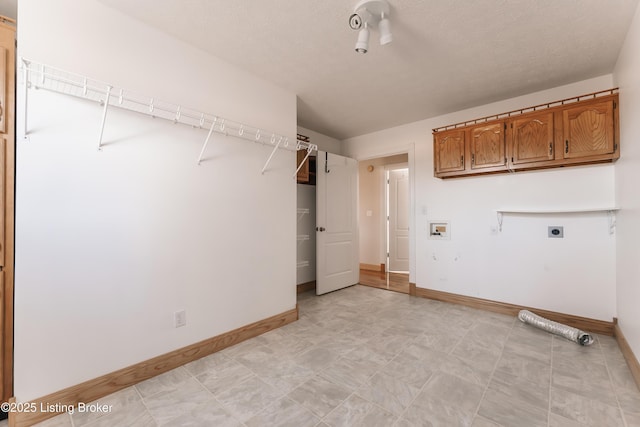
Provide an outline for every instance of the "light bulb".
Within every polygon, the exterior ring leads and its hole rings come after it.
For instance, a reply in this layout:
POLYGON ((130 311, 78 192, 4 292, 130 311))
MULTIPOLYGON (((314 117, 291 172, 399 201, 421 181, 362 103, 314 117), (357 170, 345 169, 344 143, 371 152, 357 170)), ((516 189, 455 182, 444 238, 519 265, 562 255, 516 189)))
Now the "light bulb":
POLYGON ((358 35, 358 39, 355 48, 356 52, 364 54, 367 53, 368 49, 369 37, 370 34, 366 24, 365 24, 364 28, 361 29, 358 35))

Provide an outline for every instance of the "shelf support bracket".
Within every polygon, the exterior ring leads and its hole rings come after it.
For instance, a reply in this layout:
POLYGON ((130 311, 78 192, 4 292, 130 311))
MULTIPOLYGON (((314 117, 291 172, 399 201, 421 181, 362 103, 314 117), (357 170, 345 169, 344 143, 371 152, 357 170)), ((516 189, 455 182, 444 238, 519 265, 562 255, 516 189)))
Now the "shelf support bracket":
POLYGON ((609 224, 609 234, 612 235, 615 233, 616 225, 616 212, 612 210, 608 210, 607 213, 609 224))
POLYGON ((98 141, 98 150, 101 150, 103 135, 106 119, 109 104, 110 100, 110 95, 112 87, 113 86, 107 86, 106 95, 104 103, 104 107, 102 117, 101 124, 98 141))
POLYGON ((503 219, 504 215, 503 212, 499 211, 497 211, 497 219, 500 233, 501 232, 502 232, 503 219))
POLYGON ((28 128, 27 124, 28 112, 28 92, 30 84, 30 70, 29 66, 30 64, 28 60, 22 59, 23 65, 24 92, 24 139, 28 139, 28 128))
MULTIPOLYGON (((282 136, 278 141, 267 160, 261 171, 261 174, 264 174, 265 171, 272 159, 279 147, 283 140, 282 136)), ((259 140, 259 130, 256 136, 256 140, 259 140)))
POLYGON ((295 178, 302 167, 307 160, 310 156, 312 152, 314 147, 311 145, 310 144, 307 148, 307 153, 304 158, 303 160, 297 168, 293 176, 295 178))
MULTIPOLYGON (((217 116, 214 120, 208 133, 202 148, 197 161, 197 164, 200 165, 203 156, 210 139, 215 127, 217 120, 217 116)), ((201 121, 203 121, 202 118, 201 121)))

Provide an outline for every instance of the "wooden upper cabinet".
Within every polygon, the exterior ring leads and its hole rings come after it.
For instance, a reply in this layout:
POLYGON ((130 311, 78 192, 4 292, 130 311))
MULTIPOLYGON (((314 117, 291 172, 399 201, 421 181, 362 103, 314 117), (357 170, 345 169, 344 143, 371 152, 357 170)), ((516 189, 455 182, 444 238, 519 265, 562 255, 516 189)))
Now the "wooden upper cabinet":
POLYGON ((509 126, 511 130, 511 163, 516 164, 539 162, 553 160, 555 148, 554 141, 554 112, 545 112, 531 115, 524 115, 511 121, 509 126))
POLYGON ((604 91, 535 106, 434 129, 434 168, 436 177, 445 178, 493 173, 525 171, 529 170, 611 162, 619 158, 620 148, 618 94, 612 89, 604 91))
POLYGON ((464 157, 465 149, 465 130, 454 130, 439 132, 434 135, 434 158, 435 172, 436 176, 443 173, 465 171, 465 165, 464 157))
POLYGON ((470 129, 470 141, 471 169, 479 169, 500 166, 504 166, 506 161, 505 152, 504 121, 487 125, 475 126, 470 129))
POLYGON ((614 100, 610 99, 602 102, 594 102, 565 109, 563 112, 564 158, 568 159, 611 154, 617 149, 614 139, 614 100))

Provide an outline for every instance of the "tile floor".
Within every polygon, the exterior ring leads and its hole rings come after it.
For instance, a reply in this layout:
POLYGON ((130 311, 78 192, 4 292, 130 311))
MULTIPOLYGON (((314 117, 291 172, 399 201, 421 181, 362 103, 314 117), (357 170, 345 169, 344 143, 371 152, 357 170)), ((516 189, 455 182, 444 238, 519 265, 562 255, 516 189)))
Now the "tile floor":
POLYGON ((102 417, 64 414, 40 424, 47 427, 148 426, 293 426, 364 426, 368 427, 453 426, 493 427, 498 426, 640 426, 640 395, 616 343, 612 337, 599 336, 592 346, 584 347, 523 324, 515 318, 363 286, 356 286, 320 297, 307 293, 299 295, 300 320, 104 398, 100 402, 114 405, 113 412, 102 417))

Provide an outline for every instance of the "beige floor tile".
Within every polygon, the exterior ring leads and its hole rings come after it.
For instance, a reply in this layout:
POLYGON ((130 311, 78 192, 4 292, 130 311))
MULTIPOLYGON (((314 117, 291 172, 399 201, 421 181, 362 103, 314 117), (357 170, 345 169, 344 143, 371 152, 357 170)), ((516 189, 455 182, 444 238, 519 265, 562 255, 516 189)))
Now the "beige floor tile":
POLYGON ((92 402, 84 402, 93 405, 98 405, 97 407, 106 409, 105 411, 99 410, 95 411, 89 406, 87 410, 81 412, 78 407, 71 416, 74 427, 83 427, 89 425, 106 425, 104 424, 93 424, 98 420, 103 418, 108 419, 126 420, 129 418, 137 418, 146 411, 139 394, 134 387, 129 387, 105 397, 92 402))
POLYGON ((343 403, 337 408, 324 418, 325 422, 334 427, 387 427, 393 425, 397 417, 386 411, 374 404, 356 395, 352 395, 343 403))
POLYGON ((183 367, 177 368, 137 384, 135 387, 143 398, 151 396, 158 393, 172 390, 178 387, 179 385, 192 378, 192 375, 183 367))
POLYGON ((234 360, 228 359, 225 362, 218 365, 214 368, 207 370, 196 376, 196 379, 208 389, 213 395, 220 393, 234 385, 249 379, 250 378, 256 376, 250 369, 234 360))
POLYGON ((263 427, 267 426, 290 427, 311 427, 316 426, 321 420, 308 410, 302 406, 287 397, 283 397, 275 402, 257 415, 248 420, 245 424, 248 427, 263 427))
POLYGON ((367 384, 361 387, 356 391, 357 395, 383 408, 387 411, 399 416, 403 413, 419 392, 420 388, 412 386, 400 380, 385 373, 378 373, 370 378, 367 384))
POLYGON ((503 427, 498 424, 481 416, 476 416, 473 420, 471 427, 503 427))
POLYGON ((497 370, 494 374, 489 385, 488 390, 494 392, 520 400, 542 409, 547 410, 549 405, 550 390, 548 380, 546 384, 542 383, 536 383, 525 377, 520 376, 497 370))
POLYGON ((180 416, 187 415, 196 407, 203 403, 213 399, 213 395, 208 391, 195 378, 191 378, 179 384, 176 388, 159 392, 145 398, 144 403, 150 413, 158 424, 163 424, 180 416))
POLYGON ((172 419, 169 419, 159 425, 159 427, 196 426, 237 427, 241 427, 243 424, 236 419, 217 402, 213 398, 192 407, 186 412, 172 419))
POLYGON ((249 419, 264 409, 277 399, 282 397, 283 393, 272 386, 255 377, 253 377, 218 393, 215 397, 233 416, 243 422, 249 419))
POLYGON ((347 399, 351 391, 320 376, 315 376, 288 394, 288 397, 305 407, 319 417, 323 417, 329 413, 347 399))
POLYGON ((548 422, 547 416, 548 412, 547 408, 542 408, 523 400, 517 399, 501 392, 496 391, 489 388, 486 393, 482 401, 477 414, 500 425, 507 426, 530 427, 546 427, 548 422))
POLYGON ((581 395, 560 389, 552 388, 550 407, 551 412, 573 421, 586 425, 596 427, 606 427, 624 426, 620 410, 617 405, 613 406, 600 401, 587 398, 581 395))

